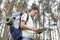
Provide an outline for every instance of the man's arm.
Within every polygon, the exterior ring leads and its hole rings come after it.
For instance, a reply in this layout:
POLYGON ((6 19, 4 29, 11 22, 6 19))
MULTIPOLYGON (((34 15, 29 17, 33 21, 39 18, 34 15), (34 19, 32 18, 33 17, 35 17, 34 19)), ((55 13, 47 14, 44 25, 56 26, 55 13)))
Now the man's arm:
POLYGON ((40 28, 36 28, 30 27, 26 25, 24 20, 22 20, 21 23, 20 27, 23 29, 27 30, 31 30, 36 32, 37 34, 40 30, 40 28))
POLYGON ((21 18, 21 20, 20 27, 24 30, 31 30, 37 32, 35 33, 39 33, 40 29, 41 28, 35 28, 28 26, 25 24, 26 22, 27 15, 25 14, 23 14, 21 18))
POLYGON ((32 30, 33 31, 35 29, 26 25, 24 20, 21 20, 21 25, 19 26, 23 29, 28 30, 32 30))

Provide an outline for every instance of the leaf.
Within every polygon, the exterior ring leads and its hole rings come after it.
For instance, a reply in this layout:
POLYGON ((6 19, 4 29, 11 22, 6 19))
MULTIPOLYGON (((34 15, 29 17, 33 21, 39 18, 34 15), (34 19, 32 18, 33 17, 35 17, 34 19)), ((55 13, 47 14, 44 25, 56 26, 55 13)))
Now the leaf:
POLYGON ((24 9, 27 8, 27 3, 25 1, 22 6, 24 9))
POLYGON ((58 10, 59 12, 60 8, 60 3, 59 3, 57 11, 58 10))
POLYGON ((2 11, 0 8, 0 16, 2 12, 2 11))
POLYGON ((2 2, 2 0, 0 0, 0 5, 2 2))
POLYGON ((39 3, 43 3, 44 0, 39 0, 39 3))
POLYGON ((48 13, 51 13, 51 7, 48 5, 46 5, 44 10, 48 13))

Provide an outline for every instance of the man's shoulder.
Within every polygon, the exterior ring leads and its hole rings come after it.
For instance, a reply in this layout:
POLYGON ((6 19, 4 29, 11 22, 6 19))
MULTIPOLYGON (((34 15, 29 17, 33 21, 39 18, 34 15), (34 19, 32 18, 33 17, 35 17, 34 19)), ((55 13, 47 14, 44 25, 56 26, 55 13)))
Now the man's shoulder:
POLYGON ((27 15, 27 13, 24 13, 24 15, 27 15))
POLYGON ((27 16, 27 13, 23 13, 23 16, 27 16))

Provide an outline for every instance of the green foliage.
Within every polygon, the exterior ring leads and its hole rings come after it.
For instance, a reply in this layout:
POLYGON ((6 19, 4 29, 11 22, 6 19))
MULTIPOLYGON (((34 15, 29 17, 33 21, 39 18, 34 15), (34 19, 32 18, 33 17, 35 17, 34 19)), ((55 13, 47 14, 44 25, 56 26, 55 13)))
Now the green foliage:
POLYGON ((0 5, 2 2, 2 0, 0 0, 0 5))
POLYGON ((54 12, 53 14, 52 12, 51 17, 54 21, 55 22, 57 22, 57 18, 54 17, 54 12))
POLYGON ((60 2, 58 6, 58 12, 60 9, 60 2))
POLYGON ((25 1, 22 6, 24 9, 27 8, 27 3, 25 1))
POLYGON ((47 5, 46 5, 44 10, 48 13, 51 13, 52 9, 51 11, 51 6, 47 5))
POLYGON ((2 13, 2 10, 0 8, 0 13, 2 13))
POLYGON ((47 5, 48 4, 50 0, 46 0, 47 5))
POLYGON ((52 19, 54 19, 54 13, 52 13, 51 16, 52 19))
POLYGON ((0 8, 0 16, 2 12, 2 11, 0 8))
POLYGON ((43 3, 44 0, 39 0, 39 3, 43 3))

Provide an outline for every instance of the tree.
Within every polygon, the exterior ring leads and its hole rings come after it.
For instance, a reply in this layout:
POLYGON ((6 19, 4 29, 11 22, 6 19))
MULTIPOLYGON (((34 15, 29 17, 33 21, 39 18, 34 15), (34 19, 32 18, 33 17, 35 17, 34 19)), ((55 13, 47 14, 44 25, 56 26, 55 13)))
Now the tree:
MULTIPOLYGON (((12 0, 12 2, 9 2, 9 0, 7 2, 4 2, 5 3, 5 6, 3 10, 4 10, 5 13, 5 17, 4 18, 6 18, 6 17, 11 17, 12 14, 12 10, 15 2, 15 0, 12 0)), ((4 28, 4 35, 3 35, 3 40, 8 40, 9 39, 9 35, 8 35, 9 34, 9 29, 8 28, 9 28, 6 24, 4 28)), ((6 20, 4 19, 4 20, 6 20)), ((4 23, 5 24, 5 23, 4 23)))
POLYGON ((58 3, 58 7, 57 10, 60 11, 60 3, 58 3))
POLYGON ((0 5, 2 2, 2 0, 0 0, 0 5))
POLYGON ((1 8, 0 11, 0 21, 2 17, 1 12, 2 14, 2 12, 1 8))
POLYGON ((24 11, 26 12, 27 10, 26 11, 27 7, 27 2, 24 2, 22 6, 24 11))
POLYGON ((20 0, 20 2, 16 2, 15 6, 16 6, 17 11, 22 12, 26 12, 27 10, 27 2, 30 0, 20 0))
POLYGON ((1 17, 2 10, 0 8, 0 15, 1 17))
POLYGON ((12 0, 12 2, 8 2, 10 1, 8 0, 7 4, 6 2, 5 5, 4 10, 6 14, 6 16, 11 16, 12 14, 12 10, 14 6, 15 2, 15 0, 12 0))
POLYGON ((46 3, 45 8, 44 10, 48 13, 52 13, 51 6, 50 7, 48 3, 47 5, 46 3))

